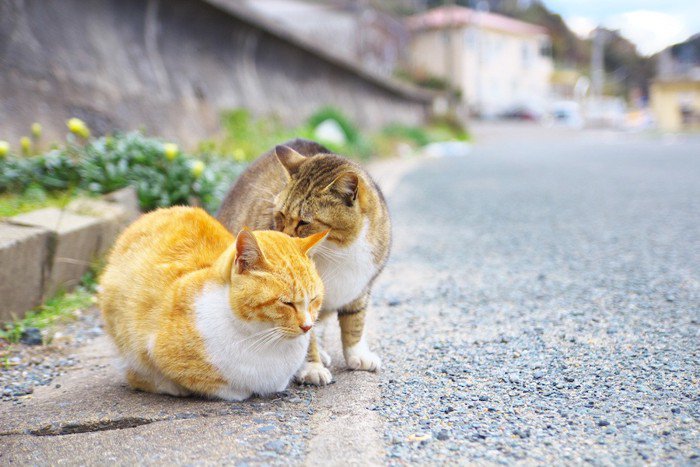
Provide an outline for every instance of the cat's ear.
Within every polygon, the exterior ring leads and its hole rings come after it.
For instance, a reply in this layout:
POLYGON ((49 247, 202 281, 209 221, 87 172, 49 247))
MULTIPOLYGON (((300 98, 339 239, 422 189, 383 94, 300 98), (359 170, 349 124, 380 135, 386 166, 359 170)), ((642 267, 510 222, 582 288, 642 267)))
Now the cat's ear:
POLYGON ((230 281, 231 276, 234 272, 239 274, 247 270, 256 269, 260 269, 264 264, 264 258, 257 242, 252 233, 245 227, 238 235, 235 242, 230 246, 226 250, 217 260, 214 266, 219 277, 226 282, 230 281))
POLYGON ((305 157, 290 147, 282 145, 275 146, 275 153, 278 159, 290 176, 296 173, 301 165, 306 159, 305 157))
POLYGON ((265 265, 265 259, 263 254, 255 237, 251 231, 244 227, 237 236, 235 244, 236 254, 234 268, 238 275, 251 270, 262 269, 265 265))
POLYGON ((313 248, 321 243, 329 234, 331 229, 326 229, 326 230, 309 236, 304 238, 298 238, 297 241, 303 253, 304 253, 308 256, 313 248))
POLYGON ((360 186, 360 181, 358 175, 353 172, 345 172, 334 179, 334 181, 326 187, 326 190, 332 190, 339 194, 347 206, 352 206, 357 199, 360 186))

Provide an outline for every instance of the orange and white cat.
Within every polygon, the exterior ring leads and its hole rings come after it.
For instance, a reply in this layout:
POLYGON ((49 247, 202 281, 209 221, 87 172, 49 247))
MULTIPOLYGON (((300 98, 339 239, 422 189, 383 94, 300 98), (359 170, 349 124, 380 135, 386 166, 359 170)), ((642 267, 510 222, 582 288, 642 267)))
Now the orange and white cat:
POLYGON ((323 285, 308 254, 310 249, 327 236, 324 232, 305 238, 292 238, 280 232, 242 230, 236 238, 211 216, 199 208, 176 207, 156 211, 143 216, 128 228, 116 242, 100 281, 101 288, 99 300, 107 332, 113 339, 126 365, 128 382, 134 389, 180 396, 195 394, 231 400, 243 400, 254 394, 264 395, 284 390, 295 373, 305 361, 310 335, 323 299, 323 285))

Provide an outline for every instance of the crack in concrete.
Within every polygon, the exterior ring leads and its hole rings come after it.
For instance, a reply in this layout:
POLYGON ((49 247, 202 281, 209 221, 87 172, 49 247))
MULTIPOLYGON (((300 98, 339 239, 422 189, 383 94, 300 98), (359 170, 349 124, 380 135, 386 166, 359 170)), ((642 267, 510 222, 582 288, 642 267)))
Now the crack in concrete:
POLYGON ((199 418, 215 418, 233 415, 249 415, 235 410, 228 410, 216 413, 180 413, 165 417, 157 418, 135 417, 126 417, 117 419, 97 420, 82 421, 59 424, 51 424, 35 429, 29 429, 0 432, 0 437, 22 435, 45 436, 57 436, 134 428, 153 423, 184 420, 199 418))
POLYGON ((153 419, 138 417, 127 417, 114 420, 102 420, 82 422, 59 425, 50 425, 34 430, 28 430, 28 433, 35 436, 59 436, 73 434, 85 433, 133 428, 160 421, 162 419, 153 419))

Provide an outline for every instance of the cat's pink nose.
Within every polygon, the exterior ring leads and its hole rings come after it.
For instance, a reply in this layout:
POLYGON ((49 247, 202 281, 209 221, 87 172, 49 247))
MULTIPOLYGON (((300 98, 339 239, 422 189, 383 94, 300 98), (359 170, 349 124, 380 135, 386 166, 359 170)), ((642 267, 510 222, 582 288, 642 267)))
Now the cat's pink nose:
POLYGON ((301 324, 300 327, 304 333, 308 332, 312 327, 312 325, 310 324, 301 324))

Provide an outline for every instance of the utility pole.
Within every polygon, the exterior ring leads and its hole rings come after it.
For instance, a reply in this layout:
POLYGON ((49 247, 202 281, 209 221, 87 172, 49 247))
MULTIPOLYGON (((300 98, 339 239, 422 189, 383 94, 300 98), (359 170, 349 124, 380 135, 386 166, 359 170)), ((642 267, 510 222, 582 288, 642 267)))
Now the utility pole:
POLYGON ((481 27, 482 15, 490 11, 490 4, 485 0, 477 0, 475 6, 476 14, 473 23, 474 33, 474 45, 476 57, 475 84, 475 105, 476 111, 482 118, 484 113, 483 98, 483 57, 484 53, 483 46, 483 37, 484 31, 481 27))
MULTIPOLYGON (((456 105, 454 93, 455 83, 453 82, 455 75, 453 41, 453 25, 453 19, 450 15, 447 27, 445 29, 445 57, 445 81, 448 87, 447 92, 447 100, 449 112, 453 112, 456 105)), ((445 7, 453 7, 455 4, 455 0, 444 0, 445 7)))
MULTIPOLYGON (((453 25, 453 18, 450 16, 448 25, 445 31, 446 36, 445 37, 445 59, 446 81, 449 86, 453 87, 452 81, 454 76, 453 38, 452 37, 453 33, 452 29, 453 25)), ((449 8, 455 6, 455 0, 445 0, 444 5, 449 8)))
POLYGON ((591 60, 591 87, 594 98, 598 99, 602 96, 604 81, 604 56, 605 32, 601 27, 597 27, 593 32, 593 38, 591 60))

